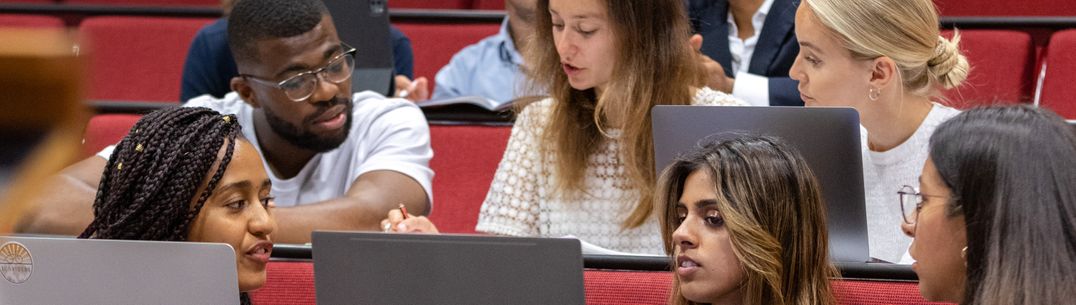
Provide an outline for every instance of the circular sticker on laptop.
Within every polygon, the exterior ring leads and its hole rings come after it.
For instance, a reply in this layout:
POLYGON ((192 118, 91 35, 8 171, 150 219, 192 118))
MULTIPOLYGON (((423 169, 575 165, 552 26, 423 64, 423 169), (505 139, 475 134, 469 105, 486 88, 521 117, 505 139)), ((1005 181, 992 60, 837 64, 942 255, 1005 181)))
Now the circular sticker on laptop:
POLYGON ((8 242, 0 246, 0 274, 6 280, 17 285, 23 283, 29 279, 32 273, 33 265, 31 254, 25 246, 17 242, 8 242))

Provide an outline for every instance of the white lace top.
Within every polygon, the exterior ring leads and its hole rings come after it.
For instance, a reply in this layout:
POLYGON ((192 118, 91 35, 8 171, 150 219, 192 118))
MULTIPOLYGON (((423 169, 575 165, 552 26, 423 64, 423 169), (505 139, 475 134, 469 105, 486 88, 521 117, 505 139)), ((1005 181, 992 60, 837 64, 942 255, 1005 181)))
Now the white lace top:
MULTIPOLYGON (((620 141, 615 137, 619 135, 619 129, 607 132, 614 137, 604 139, 595 154, 590 157, 584 179, 586 194, 566 198, 553 194, 556 183, 554 171, 555 154, 551 148, 543 147, 540 141, 542 130, 549 118, 553 100, 546 99, 528 106, 517 117, 506 150, 481 209, 476 230, 499 235, 553 237, 572 235, 590 243, 613 250, 633 253, 664 254, 657 217, 652 215, 640 228, 623 229, 621 224, 632 211, 639 196, 638 191, 629 187, 630 183, 619 157, 620 141)), ((729 95, 705 88, 698 90, 692 105, 710 105, 731 106, 747 104, 729 95)))

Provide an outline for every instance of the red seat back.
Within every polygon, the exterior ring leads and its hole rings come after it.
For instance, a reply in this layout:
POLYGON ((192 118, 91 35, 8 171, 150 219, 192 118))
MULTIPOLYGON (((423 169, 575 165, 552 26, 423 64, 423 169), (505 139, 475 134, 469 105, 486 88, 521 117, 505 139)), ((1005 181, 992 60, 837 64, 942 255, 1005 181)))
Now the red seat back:
POLYGON ((472 8, 480 10, 505 10, 505 0, 476 0, 472 8))
POLYGON ((442 23, 395 23, 410 39, 414 53, 414 73, 415 77, 425 76, 429 79, 431 91, 434 86, 434 78, 437 72, 450 61, 453 55, 468 45, 475 43, 488 36, 495 35, 499 31, 500 23, 470 23, 464 24, 442 23))
POLYGON ((262 288, 250 293, 252 303, 259 305, 312 305, 316 304, 314 281, 313 263, 309 261, 272 261, 266 266, 267 278, 262 288))
POLYGON ((392 0, 388 2, 390 9, 395 8, 424 9, 467 9, 471 8, 472 2, 473 0, 392 0))
POLYGON ((431 145, 435 155, 429 164, 435 173, 433 181, 434 206, 430 219, 436 224, 441 232, 452 233, 473 233, 481 205, 484 200, 497 167, 503 155, 511 129, 508 125, 499 127, 472 125, 431 125, 431 145))
POLYGON ((1046 53, 1046 70, 1042 85, 1039 105, 1053 110, 1063 117, 1070 119, 1076 119, 1076 28, 1057 32, 1051 38, 1046 53))
POLYGON ((1007 0, 934 0, 935 4, 938 6, 939 12, 942 16, 1069 16, 1076 15, 1076 1, 1066 0, 1022 0, 1018 2, 1007 0))
MULTIPOLYGON (((971 73, 962 85, 945 93, 952 106, 964 109, 976 106, 1004 103, 1030 102, 1033 94, 1034 82, 1033 74, 1035 54, 1030 35, 1024 32, 1003 30, 962 30, 960 47, 971 65, 971 73)), ((948 30, 942 32, 948 38, 952 38, 952 31, 948 30)))
POLYGON ((84 20, 80 27, 80 52, 89 56, 89 93, 91 99, 146 101, 154 101, 178 103, 182 70, 187 51, 196 32, 214 19, 188 18, 119 17, 92 17, 84 20))
POLYGON ((831 281, 832 288, 837 300, 837 304, 851 304, 906 305, 943 304, 949 303, 941 303, 929 302, 923 299, 919 292, 917 282, 884 281, 840 279, 831 281))
POLYGON ((62 19, 56 17, 43 15, 17 14, 0 14, 0 28, 7 27, 20 27, 43 28, 60 28, 64 27, 64 23, 62 19))
POLYGON ((133 126, 141 117, 141 115, 127 114, 101 114, 93 117, 89 120, 83 139, 83 152, 86 157, 94 155, 106 147, 118 143, 130 130, 133 126))
MULTIPOLYGON (((586 304, 631 304, 640 305, 649 304, 660 305, 667 304, 671 292, 673 272, 631 271, 619 271, 587 269, 584 273, 586 304)), ((260 305, 291 304, 295 305, 315 304, 315 295, 313 265, 310 261, 271 261, 267 267, 267 280, 262 288, 251 293, 253 303, 260 305)), ((947 304, 927 302, 920 296, 916 282, 869 280, 836 279, 831 281, 837 304, 862 305, 947 304)), ((451 299, 444 302, 451 303, 451 299)))
POLYGON ((221 0, 62 0, 63 2, 71 4, 82 4, 105 5, 146 6, 201 6, 216 7, 221 4, 221 0))

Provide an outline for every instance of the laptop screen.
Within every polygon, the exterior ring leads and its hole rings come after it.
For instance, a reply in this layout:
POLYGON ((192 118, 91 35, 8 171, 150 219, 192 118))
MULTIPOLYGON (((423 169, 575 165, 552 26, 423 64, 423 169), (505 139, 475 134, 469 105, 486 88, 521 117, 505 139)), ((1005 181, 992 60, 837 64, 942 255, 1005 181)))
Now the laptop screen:
POLYGON ((318 304, 584 304, 583 277, 583 264, 579 241, 575 239, 453 235, 397 234, 346 232, 314 232, 312 238, 316 295, 318 304))
POLYGON ((672 106, 661 105, 654 108, 652 113, 656 168, 659 173, 680 154, 697 146, 700 140, 734 136, 735 132, 764 135, 780 138, 799 151, 822 185, 823 197, 827 204, 830 255, 833 260, 843 262, 867 262, 869 258, 865 202, 859 117, 857 112, 850 108, 760 107, 728 107, 672 106))
POLYGON ((239 304, 239 296, 235 253, 229 245, 186 242, 171 242, 15 237, 0 237, 0 304, 239 304))

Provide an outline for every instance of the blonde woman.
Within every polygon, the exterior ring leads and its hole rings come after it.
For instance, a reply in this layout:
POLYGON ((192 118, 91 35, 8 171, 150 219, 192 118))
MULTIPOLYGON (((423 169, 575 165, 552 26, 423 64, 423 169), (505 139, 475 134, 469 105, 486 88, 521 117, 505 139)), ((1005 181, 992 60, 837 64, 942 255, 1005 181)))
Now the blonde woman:
POLYGON ((899 203, 895 194, 905 185, 915 185, 925 162, 929 137, 938 124, 956 115, 959 111, 935 102, 941 90, 957 87, 968 76, 969 64, 957 48, 959 34, 950 41, 939 36, 937 11, 930 0, 806 0, 797 8, 795 33, 800 44, 800 53, 790 71, 790 76, 799 81, 799 90, 807 106, 850 106, 859 111, 864 132, 863 161, 871 257, 895 263, 901 259, 911 241, 899 229, 899 203))
POLYGON ((725 94, 707 89, 696 65, 698 59, 688 43, 690 30, 682 0, 543 0, 538 2, 536 29, 530 48, 531 77, 551 96, 526 106, 519 113, 506 151, 481 210, 476 230, 499 235, 554 237, 572 235, 605 248, 626 252, 660 254, 662 249, 656 217, 652 217, 654 176, 653 145, 650 126, 650 108, 656 104, 739 105, 744 104, 725 94))
POLYGON ((661 177, 656 197, 657 205, 662 208, 662 231, 667 253, 673 256, 676 274, 671 304, 755 304, 786 305, 835 304, 828 280, 837 273, 828 260, 828 242, 825 206, 821 198, 820 185, 798 152, 775 139, 766 137, 740 136, 731 139, 708 143, 681 158, 667 168, 661 177))

